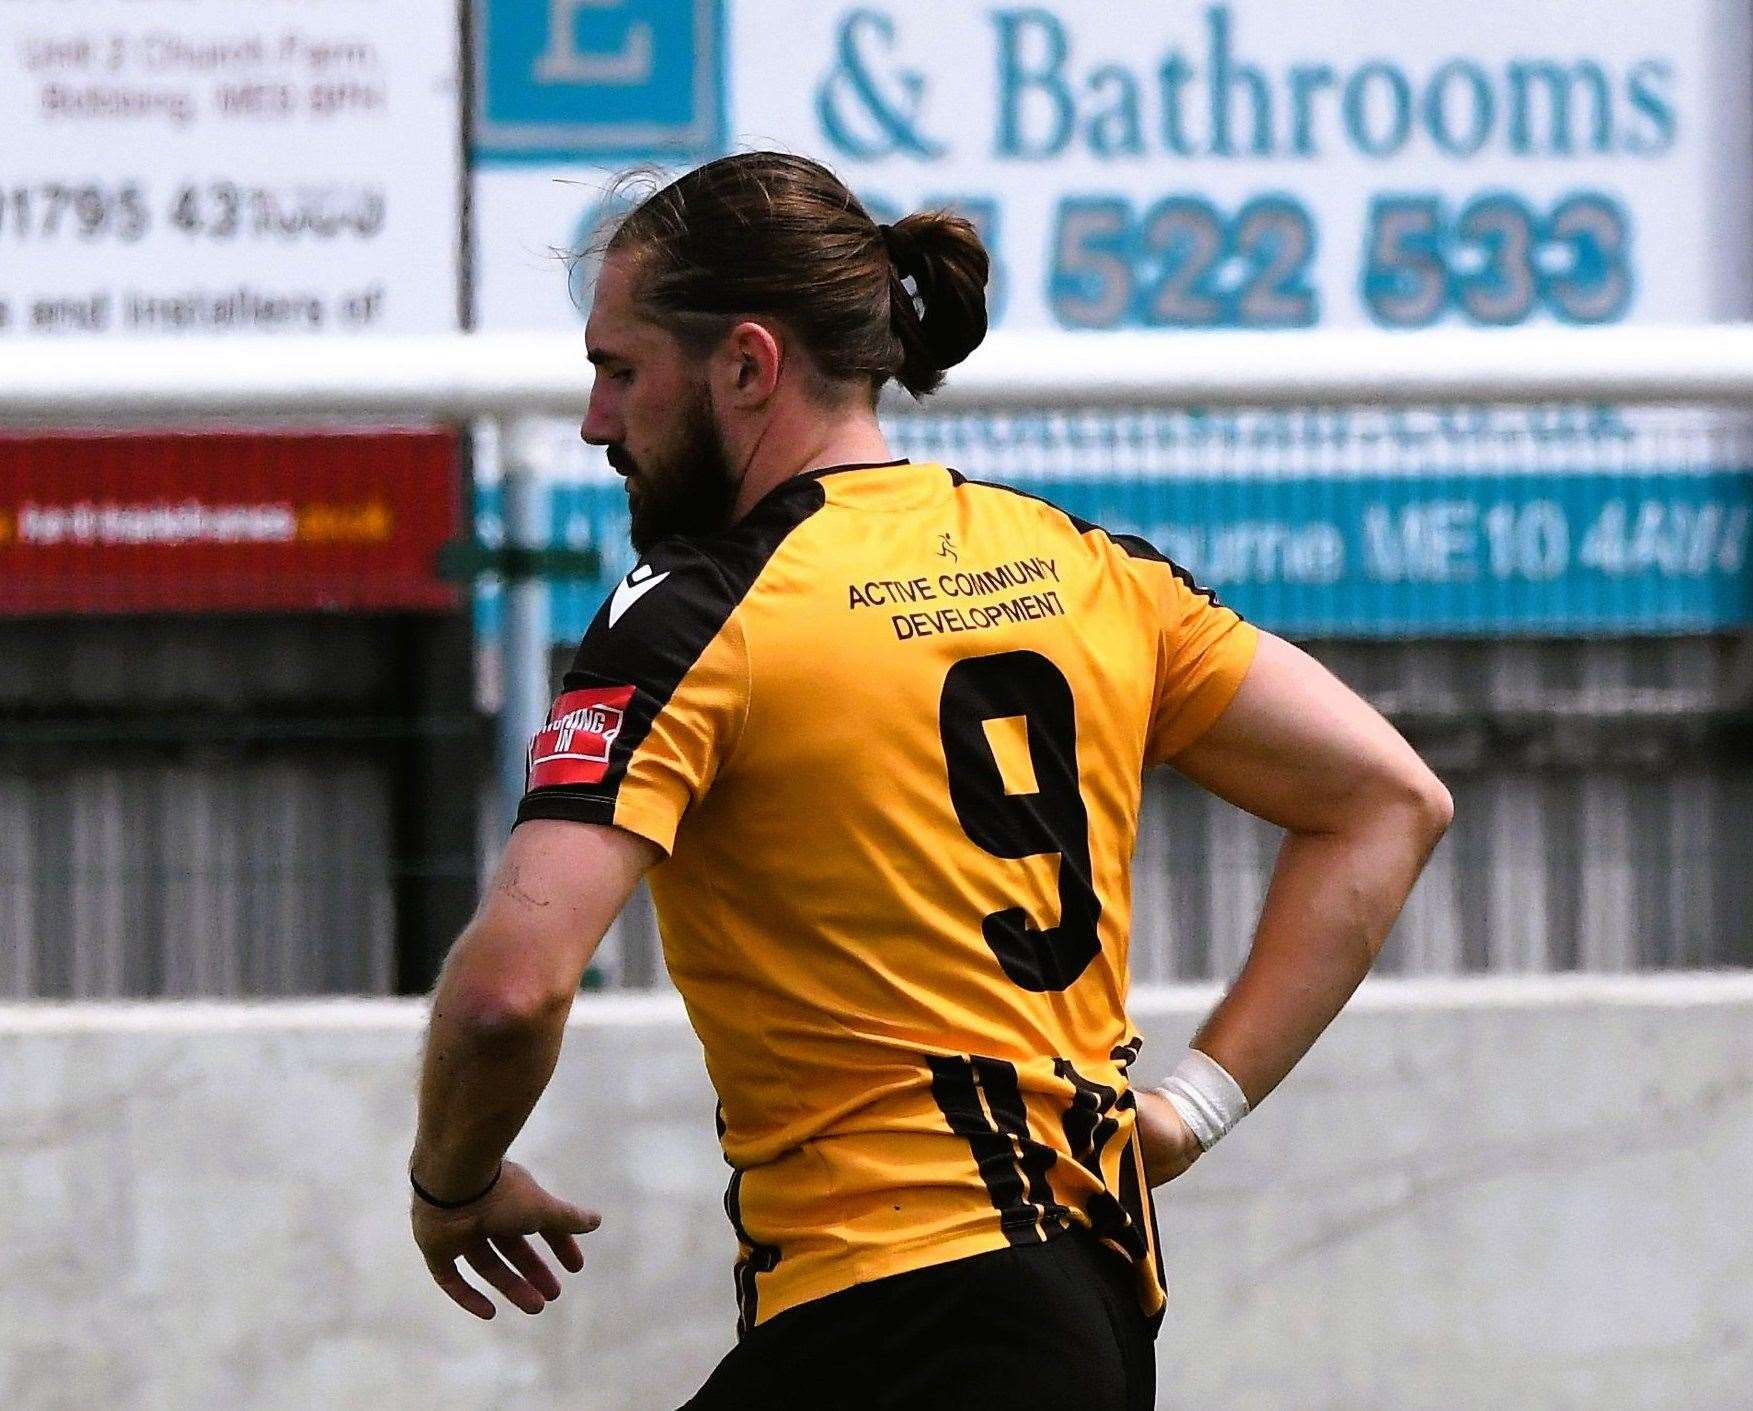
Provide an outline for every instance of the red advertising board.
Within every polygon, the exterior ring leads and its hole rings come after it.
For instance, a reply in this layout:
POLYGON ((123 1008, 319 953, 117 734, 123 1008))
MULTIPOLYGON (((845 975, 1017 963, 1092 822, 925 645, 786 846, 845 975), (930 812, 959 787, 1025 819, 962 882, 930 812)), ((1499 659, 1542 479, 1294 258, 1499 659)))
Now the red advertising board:
POLYGON ((94 432, 0 433, 0 615, 168 612, 446 610, 458 605, 458 590, 437 576, 438 549, 459 534, 460 502, 456 433, 448 429, 375 429, 356 431, 94 432))

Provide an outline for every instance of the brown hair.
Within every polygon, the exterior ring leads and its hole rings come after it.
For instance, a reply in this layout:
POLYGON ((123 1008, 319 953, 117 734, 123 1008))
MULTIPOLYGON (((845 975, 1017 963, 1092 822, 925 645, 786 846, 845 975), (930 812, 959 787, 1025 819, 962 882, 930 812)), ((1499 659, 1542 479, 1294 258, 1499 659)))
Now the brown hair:
POLYGON ((825 381, 840 384, 868 379, 872 398, 891 377, 918 398, 937 390, 947 369, 965 359, 986 336, 989 257, 970 222, 947 211, 915 213, 890 226, 878 226, 853 194, 826 167, 805 158, 764 151, 724 157, 705 164, 647 196, 612 230, 604 254, 628 253, 636 259, 635 297, 654 319, 694 346, 711 346, 736 319, 765 315, 779 321, 798 340, 825 381))

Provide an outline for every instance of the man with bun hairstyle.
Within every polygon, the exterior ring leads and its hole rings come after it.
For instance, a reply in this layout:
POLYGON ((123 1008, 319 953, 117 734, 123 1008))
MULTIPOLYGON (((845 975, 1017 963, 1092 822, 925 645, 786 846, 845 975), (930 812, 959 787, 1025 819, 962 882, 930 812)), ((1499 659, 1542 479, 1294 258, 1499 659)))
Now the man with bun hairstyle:
POLYGON ((1155 1405, 1154 1337, 1166 1300, 1150 1187, 1179 1175, 1286 1076, 1361 981, 1451 813, 1447 792, 1389 725, 1309 657, 1245 623, 1144 540, 1109 533, 1028 495, 892 456, 875 411, 888 380, 923 398, 985 336, 987 255, 967 221, 940 211, 879 227, 831 172, 803 158, 756 152, 710 162, 648 196, 608 238, 585 338, 597 375, 581 432, 625 478, 639 563, 601 607, 530 750, 529 791, 483 904, 452 951, 434 997, 412 1164, 414 1234, 441 1289, 478 1317, 495 1309, 456 1261, 520 1309, 538 1312, 560 1283, 527 1238, 538 1233, 569 1271, 598 1216, 551 1196, 505 1154, 552 1072, 568 1011, 595 946, 641 876, 649 876, 670 971, 704 1046, 731 1175, 725 1205, 737 1238, 738 1343, 689 1406, 1133 1411, 1155 1405), (1144 769, 1163 763, 1287 831, 1249 959, 1180 1059, 1146 1062, 1127 1011, 1130 873, 1144 769))

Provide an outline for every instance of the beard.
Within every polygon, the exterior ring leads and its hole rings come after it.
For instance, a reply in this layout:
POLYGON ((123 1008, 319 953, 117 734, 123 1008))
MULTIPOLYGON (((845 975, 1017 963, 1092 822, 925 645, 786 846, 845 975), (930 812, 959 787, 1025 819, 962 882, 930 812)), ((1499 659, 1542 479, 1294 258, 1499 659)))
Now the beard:
POLYGON ((638 462, 620 445, 610 447, 607 454, 610 465, 628 477, 630 539, 635 552, 644 557, 659 541, 676 536, 699 536, 717 533, 730 525, 737 490, 726 449, 713 419, 707 394, 702 386, 680 410, 673 445, 638 462))

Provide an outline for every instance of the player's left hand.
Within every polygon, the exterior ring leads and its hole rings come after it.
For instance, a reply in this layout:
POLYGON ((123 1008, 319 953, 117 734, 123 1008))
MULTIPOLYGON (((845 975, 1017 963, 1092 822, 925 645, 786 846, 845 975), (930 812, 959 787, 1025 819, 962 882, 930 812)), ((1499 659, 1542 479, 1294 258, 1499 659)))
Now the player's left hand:
POLYGON ((1145 1089, 1135 1089, 1137 1104, 1137 1126, 1149 1184, 1154 1187, 1180 1176, 1204 1153, 1199 1141, 1172 1104, 1158 1093, 1145 1089))
POLYGON ((528 1240, 538 1233, 568 1272, 578 1273, 585 1261, 576 1236, 596 1230, 601 1216, 551 1195, 519 1164, 507 1160, 493 1189, 481 1200, 456 1210, 444 1210, 414 1197, 411 1214, 414 1237, 437 1284, 460 1307, 480 1318, 491 1319, 497 1312, 492 1301, 463 1277, 456 1266, 459 1258, 518 1309, 534 1315, 561 1294, 560 1280, 528 1240))

